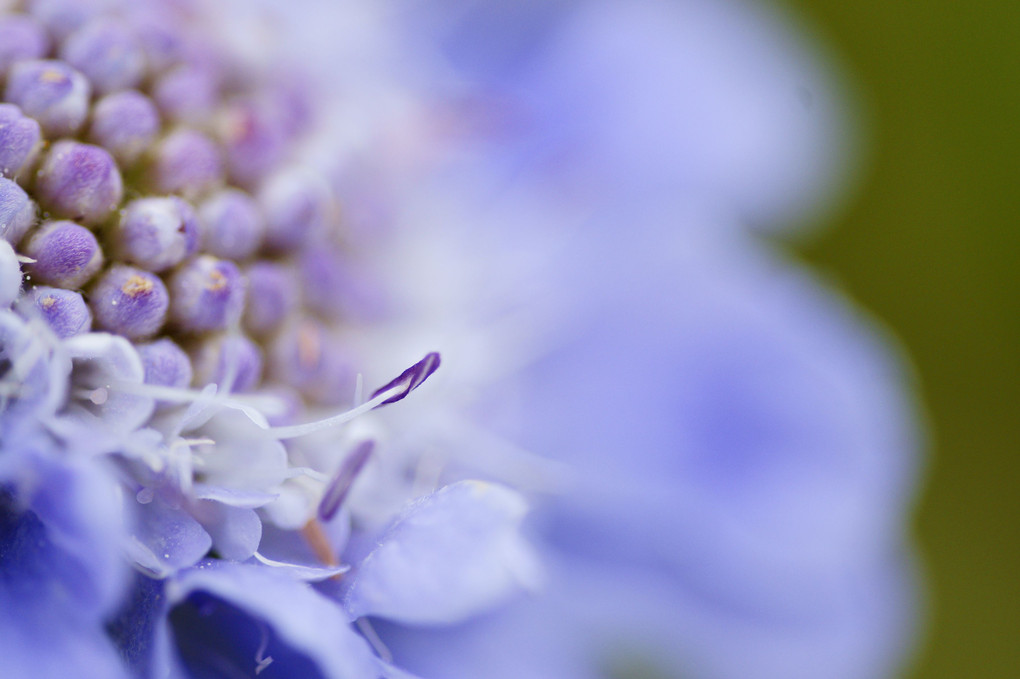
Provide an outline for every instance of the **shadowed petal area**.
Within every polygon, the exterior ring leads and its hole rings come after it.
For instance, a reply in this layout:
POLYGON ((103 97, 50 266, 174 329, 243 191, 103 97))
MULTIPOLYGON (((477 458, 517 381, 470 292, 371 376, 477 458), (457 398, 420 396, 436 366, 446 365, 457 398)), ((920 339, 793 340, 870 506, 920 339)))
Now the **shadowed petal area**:
POLYGON ((351 629, 341 609, 303 583, 265 569, 239 564, 222 565, 206 562, 183 573, 167 589, 171 609, 169 619, 177 650, 184 663, 197 679, 255 675, 257 668, 259 677, 298 677, 340 679, 373 679, 382 673, 366 642, 351 629))

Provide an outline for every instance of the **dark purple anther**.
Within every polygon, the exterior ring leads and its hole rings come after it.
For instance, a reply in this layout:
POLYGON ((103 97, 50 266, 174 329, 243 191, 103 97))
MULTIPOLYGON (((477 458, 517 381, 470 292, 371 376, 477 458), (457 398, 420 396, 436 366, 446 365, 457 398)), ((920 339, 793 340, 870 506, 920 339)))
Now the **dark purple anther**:
POLYGON ((192 353, 196 385, 201 386, 210 383, 216 383, 223 390, 234 392, 247 392, 258 386, 261 381, 263 365, 262 353, 256 344, 241 334, 221 334, 198 343, 192 353))
POLYGON ((164 323, 170 302, 166 287, 157 276, 149 272, 126 265, 115 265, 101 276, 90 292, 90 303, 95 319, 96 326, 100 329, 123 335, 130 339, 143 339, 156 333, 164 323))
POLYGON ((194 211, 187 202, 174 196, 142 198, 129 202, 121 212, 119 221, 114 230, 114 241, 116 245, 116 253, 121 259, 152 272, 160 273, 174 266, 196 252, 198 245, 198 224, 194 211))
POLYGON ((70 136, 76 133, 87 117, 90 97, 90 86, 84 75, 63 62, 52 60, 28 60, 15 63, 9 70, 4 99, 19 106, 25 114, 37 120, 47 136, 52 137, 70 136))
POLYGON ((284 126, 273 117, 270 107, 248 100, 239 100, 230 104, 220 119, 220 135, 224 145, 228 168, 232 181, 243 186, 252 187, 284 160, 287 144, 287 135, 284 126))
POLYGON ((135 345, 144 366, 144 382, 151 385, 178 388, 188 388, 192 381, 192 367, 188 355, 175 343, 171 339, 162 338, 152 342, 135 345))
POLYGON ((44 28, 36 21, 30 17, 14 15, 0 17, 0 76, 2 76, 13 63, 21 60, 38 59, 46 55, 49 50, 50 42, 44 28))
POLYGON ((353 451, 345 458, 336 474, 329 483, 318 506, 318 518, 323 521, 329 521, 334 517, 346 498, 354 481, 361 471, 373 452, 375 445, 373 440, 366 440, 357 445, 353 451))
POLYGON ((24 253, 35 261, 25 266, 34 282, 70 289, 81 288, 102 268, 103 254, 94 234, 85 227, 70 221, 56 221, 43 224, 27 241, 24 247, 24 253))
POLYGON ((220 79, 216 69, 211 66, 195 64, 182 64, 168 71, 157 80, 153 88, 153 97, 160 110, 167 119, 190 124, 199 124, 209 120, 220 102, 220 79))
POLYGON ((275 380, 292 385, 309 401, 325 406, 335 406, 350 405, 353 401, 357 373, 351 352, 335 334, 331 333, 318 321, 311 319, 302 319, 285 327, 273 341, 270 351, 270 373, 275 380))
POLYGON ((157 111, 150 99, 135 90, 126 90, 105 96, 97 102, 93 109, 91 125, 89 131, 89 139, 107 149, 117 160, 126 165, 131 165, 152 143, 160 130, 160 119, 157 111))
POLYGON ((31 227, 35 224, 37 217, 37 207, 24 190, 14 181, 4 178, 0 178, 0 237, 13 245, 17 245, 31 227))
POLYGON ((383 401, 380 406, 396 402, 404 398, 420 385, 440 367, 440 355, 436 352, 430 352, 421 360, 403 372, 396 378, 377 390, 372 395, 372 399, 386 392, 396 389, 401 389, 398 393, 383 401))
POLYGON ((243 311, 245 296, 245 280, 234 263, 207 255, 201 255, 186 262, 174 272, 169 281, 171 297, 170 317, 179 329, 188 332, 204 332, 224 330, 237 323, 243 311))
POLYGON ((216 256, 237 260, 246 259, 256 252, 261 243, 265 227, 262 217, 254 200, 245 193, 235 189, 226 189, 215 194, 206 200, 199 206, 198 211, 202 250, 216 256))
POLYGON ((74 291, 50 287, 40 286, 28 291, 28 297, 35 310, 59 338, 63 339, 89 331, 92 324, 92 315, 81 294, 74 291))
POLYGON ((289 314, 298 308, 300 292, 295 277, 290 269, 278 263, 266 261, 258 261, 247 268, 245 272, 248 282, 248 292, 246 306, 243 318, 245 329, 254 336, 264 336, 277 328, 289 314))
POLYGON ((122 198, 123 185, 120 173, 111 155, 104 148, 65 139, 53 145, 38 173, 36 187, 42 205, 58 216, 73 219, 89 226, 98 224, 116 209, 122 198))
POLYGON ((146 57, 141 45, 131 28, 122 22, 113 19, 101 18, 89 22, 73 32, 63 43, 60 50, 60 57, 86 75, 97 92, 104 93, 135 87, 143 78, 146 68, 146 57))
POLYGON ((276 174, 261 188, 258 198, 266 220, 265 246, 273 251, 284 251, 294 249, 309 236, 322 230, 332 215, 335 208, 329 187, 321 177, 302 168, 284 171, 276 174))
POLYGON ((15 178, 30 165, 41 145, 41 130, 37 121, 23 114, 19 108, 12 104, 0 104, 0 172, 4 177, 15 178))
POLYGON ((153 166, 151 170, 151 179, 156 190, 161 193, 179 193, 188 198, 194 198, 214 188, 222 179, 223 172, 219 148, 210 138, 199 132, 188 129, 181 129, 172 133, 158 143, 153 166))

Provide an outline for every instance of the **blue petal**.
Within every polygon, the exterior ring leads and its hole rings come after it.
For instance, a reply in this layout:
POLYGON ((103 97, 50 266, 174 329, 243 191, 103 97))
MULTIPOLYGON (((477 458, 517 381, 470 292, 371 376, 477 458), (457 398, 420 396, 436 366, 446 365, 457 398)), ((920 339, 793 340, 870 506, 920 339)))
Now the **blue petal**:
POLYGON ((373 679, 381 674, 380 666, 363 639, 350 628, 344 612, 336 603, 321 596, 305 584, 260 567, 236 564, 205 564, 181 573, 178 579, 169 583, 170 620, 179 655, 195 677, 222 677, 234 672, 248 677, 261 665, 260 677, 328 677, 332 679, 373 679))
POLYGON ((373 615, 416 624, 441 624, 455 622, 484 611, 524 587, 534 586, 539 576, 534 556, 518 531, 526 509, 525 501, 520 495, 504 487, 476 481, 465 481, 450 485, 412 505, 395 523, 381 542, 360 564, 346 599, 346 606, 353 617, 373 615))

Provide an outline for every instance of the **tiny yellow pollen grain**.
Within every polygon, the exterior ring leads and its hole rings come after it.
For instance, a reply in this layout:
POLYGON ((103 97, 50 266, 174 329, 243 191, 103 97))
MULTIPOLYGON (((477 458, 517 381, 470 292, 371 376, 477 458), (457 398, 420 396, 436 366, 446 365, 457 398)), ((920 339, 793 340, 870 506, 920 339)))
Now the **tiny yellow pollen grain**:
POLYGON ((58 83, 65 80, 65 75, 60 71, 56 69, 46 69, 41 73, 40 78, 43 82, 52 83, 58 83))
POLYGON ((225 276, 217 270, 210 273, 209 279, 206 285, 206 289, 210 291, 217 291, 223 289, 227 284, 227 280, 225 276))
POLYGON ((41 299, 41 305, 44 309, 48 309, 52 308, 55 303, 56 305, 56 299, 52 296, 46 296, 41 299))
POLYGON ((136 297, 150 292, 153 286, 151 281, 139 275, 133 275, 124 283, 121 289, 123 293, 131 297, 136 297))

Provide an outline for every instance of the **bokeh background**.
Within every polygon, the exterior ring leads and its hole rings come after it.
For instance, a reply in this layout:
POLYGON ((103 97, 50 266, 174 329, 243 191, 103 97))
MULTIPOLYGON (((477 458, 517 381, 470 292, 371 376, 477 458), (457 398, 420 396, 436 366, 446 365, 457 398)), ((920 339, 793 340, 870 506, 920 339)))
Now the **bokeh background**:
POLYGON ((1020 506, 1017 482, 1020 477, 1020 303, 1020 4, 1013 0, 987 0, 964 4, 950 0, 786 0, 784 4, 839 58, 864 101, 869 142, 856 190, 819 233, 794 246, 894 329, 915 361, 931 436, 926 481, 915 519, 931 596, 927 633, 909 678, 1020 677, 1020 506))

